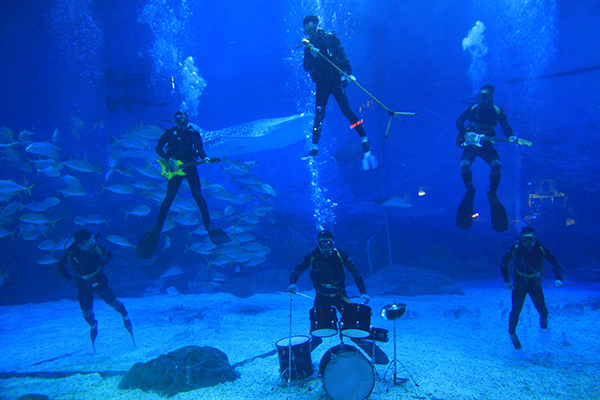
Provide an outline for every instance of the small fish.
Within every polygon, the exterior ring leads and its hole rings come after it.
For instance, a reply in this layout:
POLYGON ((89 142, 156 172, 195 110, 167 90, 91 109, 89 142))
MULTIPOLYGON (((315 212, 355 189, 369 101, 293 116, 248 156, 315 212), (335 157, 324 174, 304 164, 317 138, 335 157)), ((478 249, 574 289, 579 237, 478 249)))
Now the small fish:
POLYGON ((38 249, 45 251, 52 251, 56 249, 56 244, 51 240, 45 240, 38 245, 38 249))
POLYGON ((234 212, 235 214, 235 206, 231 205, 229 205, 224 209, 223 214, 223 215, 228 216, 233 214, 234 212))
POLYGON ((77 127, 79 129, 83 130, 85 127, 84 122, 77 116, 72 116, 71 119, 71 123, 77 127))
POLYGON ((134 209, 129 212, 125 212, 125 220, 127 219, 128 215, 133 214, 131 215, 135 215, 139 217, 144 216, 149 214, 151 210, 150 209, 147 205, 143 204, 139 205, 137 205, 134 209))
POLYGON ((60 200, 56 197, 48 197, 42 202, 45 206, 49 208, 59 204, 60 202, 60 200))
POLYGON ((5 193, 9 193, 23 191, 23 190, 30 194, 30 189, 35 185, 27 186, 27 181, 26 183, 25 181, 24 186, 17 184, 10 180, 0 180, 0 192, 5 193))
POLYGON ((52 177, 59 177, 61 173, 60 170, 62 169, 62 165, 61 167, 50 166, 39 170, 39 172, 41 172, 47 176, 52 177))
POLYGON ((66 197, 73 196, 77 196, 81 197, 83 196, 87 196, 87 192, 81 187, 74 187, 68 186, 57 191, 66 197))
POLYGON ((30 139, 33 135, 33 132, 27 131, 28 130, 24 130, 19 133, 19 141, 26 141, 30 139))
POLYGON ((37 263, 41 265, 48 265, 56 263, 58 260, 57 258, 51 255, 46 255, 39 258, 38 257, 37 263))
POLYGON ((1 227, 0 228, 0 238, 3 238, 10 235, 14 236, 15 231, 11 232, 1 227))
POLYGON ((165 289, 166 293, 167 293, 172 296, 179 296, 181 294, 176 288, 172 287, 169 287, 165 289))
POLYGON ((6 269, 2 269, 1 271, 0 269, 0 286, 3 285, 3 284, 9 277, 6 271, 6 269))
POLYGON ((60 156, 58 153, 62 150, 53 144, 48 142, 34 142, 26 147, 25 151, 31 154, 41 155, 49 157, 56 159, 60 156))
POLYGON ((45 215, 41 214, 33 213, 29 213, 31 214, 25 214, 20 217, 20 220, 27 223, 34 224, 47 224, 49 223, 53 225, 58 219, 54 221, 48 219, 45 215))
POLYGON ((131 242, 127 239, 123 237, 115 235, 111 235, 107 237, 107 240, 112 243, 123 247, 134 247, 134 245, 130 243, 131 242))
POLYGON ((102 172, 100 168, 91 164, 84 159, 70 159, 72 160, 63 161, 62 164, 74 170, 82 172, 92 173, 96 173, 101 174, 102 172))
POLYGON ((52 136, 52 141, 55 145, 59 140, 59 135, 60 137, 59 129, 57 128, 54 129, 52 136))
POLYGON ((89 215, 84 218, 84 221, 89 224, 100 224, 105 223, 108 227, 108 222, 105 218, 100 215, 96 214, 92 214, 94 215, 89 215))
POLYGON ((46 211, 48 207, 44 204, 39 202, 31 202, 23 206, 23 208, 25 208, 31 211, 38 212, 42 212, 46 211))
POLYGON ((101 191, 105 189, 118 194, 130 194, 134 192, 133 188, 130 185, 126 184, 114 184, 114 185, 103 187, 101 191))
POLYGON ((171 240, 169 236, 166 236, 165 241, 165 243, 163 251, 169 248, 170 248, 171 244, 171 240))
POLYGON ((86 220, 85 222, 85 217, 81 215, 77 216, 76 216, 73 221, 76 225, 83 226, 87 224, 86 220))
POLYGON ((10 203, 6 206, 4 208, 1 215, 4 216, 9 216, 20 210, 22 207, 21 203, 15 202, 11 203, 10 203))

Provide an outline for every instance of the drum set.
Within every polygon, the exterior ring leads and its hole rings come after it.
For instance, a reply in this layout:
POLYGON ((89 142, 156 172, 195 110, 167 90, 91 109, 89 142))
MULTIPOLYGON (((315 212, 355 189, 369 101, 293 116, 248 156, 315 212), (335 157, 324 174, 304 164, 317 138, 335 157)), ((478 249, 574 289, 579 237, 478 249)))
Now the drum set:
MULTIPOLYGON (((314 308, 310 309, 310 332, 313 337, 320 338, 332 337, 339 334, 340 344, 329 349, 323 356, 319 364, 318 373, 322 377, 325 391, 332 400, 361 400, 367 398, 373 390, 375 381, 375 369, 373 365, 375 360, 375 342, 388 342, 388 331, 384 329, 371 327, 371 321, 372 309, 366 304, 345 304, 340 311, 334 307, 314 308), (372 360, 370 361, 355 347, 344 343, 344 337, 360 342, 372 341, 373 347, 372 360), (341 316, 338 321, 338 310, 341 316)), ((293 336, 279 340, 276 344, 280 365, 280 373, 282 378, 288 382, 308 378, 314 375, 311 358, 310 338, 306 336, 293 336)))

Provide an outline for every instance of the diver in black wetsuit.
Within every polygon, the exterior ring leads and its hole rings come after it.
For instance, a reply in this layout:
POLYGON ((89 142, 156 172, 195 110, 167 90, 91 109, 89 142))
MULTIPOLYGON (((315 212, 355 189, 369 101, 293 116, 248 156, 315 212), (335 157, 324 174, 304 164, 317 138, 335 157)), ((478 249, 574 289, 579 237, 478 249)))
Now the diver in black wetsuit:
POLYGON ((521 349, 521 344, 516 333, 519 317, 527 294, 529 294, 540 316, 540 325, 543 330, 548 329, 548 310, 546 306, 542 285, 543 274, 542 265, 544 258, 549 261, 553 268, 556 279, 555 284, 557 288, 563 287, 562 268, 556 257, 544 246, 537 241, 534 229, 530 227, 522 228, 520 241, 509 250, 502 259, 501 266, 502 275, 508 289, 512 290, 512 308, 509 319, 509 333, 515 349, 521 349), (515 270, 512 284, 509 276, 508 265, 514 259, 515 270))
MULTIPOLYGON (((493 101, 495 89, 492 85, 484 85, 477 96, 478 103, 470 106, 457 118, 456 125, 459 131, 456 141, 457 146, 464 148, 460 163, 461 169, 461 176, 467 189, 465 200, 472 205, 475 194, 475 188, 472 181, 473 177, 471 167, 476 158, 480 157, 491 166, 490 179, 490 188, 487 196, 490 202, 500 204, 496 194, 501 178, 501 165, 500 158, 491 141, 483 140, 480 146, 472 143, 470 134, 485 135, 485 139, 496 135, 495 128, 499 123, 504 133, 512 142, 516 141, 513 131, 507 120, 506 114, 502 108, 495 105, 493 101), (464 125, 468 119, 469 127, 464 125)), ((465 229, 471 226, 469 222, 467 226, 461 226, 460 221, 458 225, 465 229)))
MULTIPOLYGON (((344 267, 350 272, 361 294, 362 303, 366 304, 370 301, 363 278, 354 263, 345 252, 334 247, 333 236, 331 232, 323 230, 317 235, 318 246, 299 263, 292 272, 290 276, 288 291, 295 294, 298 290, 296 283, 300 275, 308 268, 312 268, 310 275, 316 294, 314 301, 314 308, 325 308, 334 306, 341 314, 344 304, 353 304, 348 298, 345 288, 345 278, 344 267)), ((319 337, 313 337, 311 343, 311 349, 316 348, 323 340, 319 337)))
MULTIPOLYGON (((176 160, 186 163, 197 161, 198 158, 203 159, 205 164, 210 164, 211 160, 205 153, 200 135, 192 126, 188 125, 189 120, 186 112, 178 111, 175 115, 175 120, 176 126, 166 130, 160 138, 155 149, 157 154, 168 161, 173 170, 178 170, 176 160), (164 149, 166 145, 166 152, 164 149)), ((161 231, 168 211, 176 196, 179 187, 184 178, 187 180, 191 191, 200 211, 206 230, 209 231, 213 230, 206 202, 202 195, 200 182, 196 166, 190 166, 183 169, 184 175, 176 175, 171 178, 168 183, 166 195, 161 205, 156 223, 153 228, 159 232, 161 231)))
POLYGON ((341 110, 359 135, 362 141, 363 157, 363 170, 376 169, 377 161, 371 150, 370 144, 361 121, 351 109, 344 88, 348 86, 348 80, 356 81, 349 61, 340 40, 336 35, 317 28, 319 21, 318 17, 310 15, 303 19, 303 25, 305 32, 309 37, 309 41, 302 41, 305 45, 303 66, 305 70, 310 72, 312 81, 316 83, 316 112, 313 126, 312 149, 303 159, 314 158, 318 153, 318 144, 320 139, 328 98, 333 95, 341 110), (341 74, 325 57, 330 60, 340 69, 346 73, 346 75, 341 74))
POLYGON ((98 295, 104 302, 114 309, 122 316, 124 325, 133 338, 132 326, 125 307, 116 297, 108 285, 108 281, 102 269, 112 260, 112 254, 103 247, 97 244, 95 239, 99 235, 93 236, 87 229, 80 229, 73 235, 74 241, 68 248, 57 264, 58 271, 66 280, 70 281, 74 279, 78 290, 78 301, 84 318, 90 327, 90 338, 95 352, 95 340, 97 336, 97 328, 98 324, 93 312, 93 304, 94 294, 98 295), (73 279, 65 267, 68 263, 70 264, 75 276, 73 279))
POLYGON ((368 303, 370 299, 367 293, 365 284, 362 276, 349 256, 343 251, 334 247, 333 236, 329 231, 322 231, 317 235, 318 243, 318 247, 304 257, 304 259, 295 267, 290 276, 290 284, 287 290, 292 293, 296 293, 298 289, 296 283, 300 275, 311 266, 312 268, 310 275, 314 287, 316 291, 316 296, 314 302, 314 307, 326 307, 333 306, 341 311, 343 305, 352 303, 347 296, 345 288, 345 278, 344 267, 351 273, 361 294, 361 298, 364 304, 368 303))

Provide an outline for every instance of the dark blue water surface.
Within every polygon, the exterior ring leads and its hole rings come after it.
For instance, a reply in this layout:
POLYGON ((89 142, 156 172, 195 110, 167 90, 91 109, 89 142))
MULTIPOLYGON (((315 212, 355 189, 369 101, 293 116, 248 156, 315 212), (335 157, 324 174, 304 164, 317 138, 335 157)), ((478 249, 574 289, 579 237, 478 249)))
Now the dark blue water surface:
MULTIPOLYGON (((220 290, 211 280, 226 279, 237 271, 278 270, 279 281, 267 290, 285 290, 290 271, 313 246, 320 227, 332 230, 338 246, 351 255, 365 276, 393 264, 434 269, 455 279, 500 278, 501 244, 515 238, 525 224, 534 226, 542 243, 555 253, 564 266, 566 281, 600 281, 599 255, 600 183, 598 131, 600 127, 600 6, 595 1, 491 0, 414 2, 401 0, 347 1, 279 1, 271 0, 185 1, 3 0, 0 4, 0 126, 4 126, 1 139, 1 154, 1 179, 32 188, 1 199, 2 248, 0 305, 75 297, 74 290, 43 257, 62 255, 61 249, 38 249, 46 239, 58 244, 82 226, 102 234, 99 241, 116 254, 107 273, 118 297, 157 293, 170 285, 185 293, 220 290), (221 165, 198 167, 201 176, 235 194, 252 193, 253 201, 237 206, 234 214, 214 219, 215 224, 232 232, 241 224, 268 253, 253 255, 254 263, 232 261, 216 266, 219 250, 200 255, 186 249, 207 237, 188 234, 197 227, 178 224, 164 235, 154 261, 139 260, 130 248, 107 240, 112 234, 136 243, 155 220, 164 186, 155 191, 158 201, 136 186, 132 194, 114 193, 102 187, 119 183, 129 185, 148 179, 134 170, 131 177, 113 172, 105 179, 114 158, 115 141, 142 125, 157 125, 187 103, 192 123, 210 132, 257 120, 314 112, 314 85, 302 67, 302 19, 309 14, 318 14, 325 29, 335 31, 342 41, 360 85, 390 109, 419 114, 393 120, 387 139, 388 112, 354 84, 347 89, 351 106, 362 120, 380 164, 378 170, 362 171, 360 140, 331 98, 325 121, 319 158, 313 166, 299 159, 309 148, 310 125, 306 129, 307 139, 286 147, 231 156, 252 164, 252 173, 275 190, 274 197, 235 181, 221 165), (481 214, 466 232, 455 226, 456 210, 465 191, 458 166, 462 150, 455 145, 457 119, 481 85, 488 83, 496 87, 495 103, 504 108, 517 136, 533 141, 532 147, 497 142, 503 173, 498 195, 509 213, 510 231, 501 234, 492 229, 486 197, 489 168, 480 158, 474 163, 475 211, 481 214), (55 177, 39 172, 34 161, 49 158, 25 151, 30 142, 49 142, 60 148, 56 166, 73 159, 82 159, 99 168, 99 172, 82 172, 64 166, 55 177), (185 279, 160 285, 143 272, 159 263, 158 272, 176 264, 185 271, 185 279), (486 51, 473 55, 462 43, 478 20, 485 26, 484 36, 472 39, 486 51), (67 196, 58 191, 66 186, 66 175, 78 178, 87 195, 67 196), (201 95, 192 93, 190 75, 182 71, 188 56, 197 75, 196 87, 205 85, 201 95), (61 202, 43 211, 31 211, 23 206, 56 196, 61 202), (240 222, 260 204, 273 208, 252 224, 240 222), (412 207, 385 207, 372 200, 400 197, 412 207), (77 225, 76 218, 99 214, 107 223, 77 225), (47 217, 53 223, 35 224, 24 222, 22 216, 33 213, 47 217), (150 206, 150 214, 141 217, 124 215, 140 203, 150 206)), ((210 195, 204 188, 210 211, 223 213, 228 203, 210 195)), ((116 163, 126 169, 141 162, 117 158, 116 163)), ((180 197, 190 199, 188 188, 181 187, 180 197)))

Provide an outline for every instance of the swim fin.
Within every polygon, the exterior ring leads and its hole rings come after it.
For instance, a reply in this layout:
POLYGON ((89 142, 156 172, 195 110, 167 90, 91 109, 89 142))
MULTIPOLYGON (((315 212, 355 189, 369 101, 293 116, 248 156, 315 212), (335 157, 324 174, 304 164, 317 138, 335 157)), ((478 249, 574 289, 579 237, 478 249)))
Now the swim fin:
POLYGON ((378 166, 378 162, 376 156, 369 150, 363 154, 362 165, 363 171, 367 171, 371 169, 376 169, 378 166))
POLYGON ((501 203, 498 197, 495 193, 488 192, 487 196, 489 200, 491 209, 491 214, 493 229, 499 232, 503 232, 507 231, 509 227, 509 223, 507 213, 505 209, 501 203))
POLYGON ((134 250, 137 256, 143 259, 150 259, 153 255, 155 251, 158 246, 160 235, 161 230, 155 225, 144 235, 136 246, 134 250))
POLYGON ((468 229, 472 226, 473 212, 473 205, 476 189, 471 187, 466 193, 458 208, 456 220, 457 226, 464 230, 468 229))
POLYGON ((210 230, 207 230, 210 241, 214 244, 218 246, 229 242, 231 241, 231 238, 222 229, 214 227, 211 227, 210 230))

